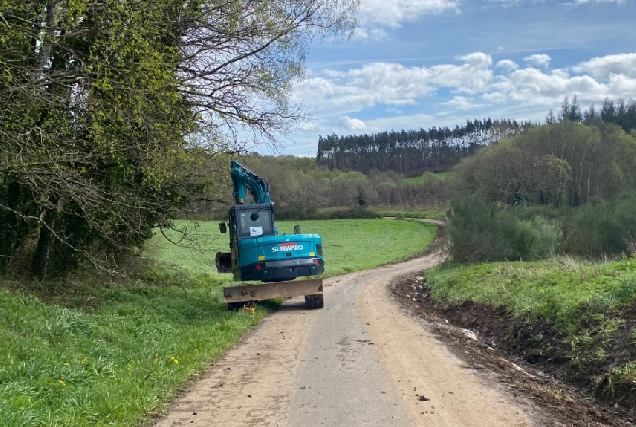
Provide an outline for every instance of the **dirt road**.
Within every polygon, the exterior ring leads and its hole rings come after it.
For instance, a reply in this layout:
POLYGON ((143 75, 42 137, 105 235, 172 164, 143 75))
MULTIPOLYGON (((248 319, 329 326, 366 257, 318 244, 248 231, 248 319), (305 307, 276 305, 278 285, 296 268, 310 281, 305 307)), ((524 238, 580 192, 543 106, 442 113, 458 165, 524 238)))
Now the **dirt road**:
POLYGON ((472 369, 456 358, 434 337, 426 325, 402 312, 388 290, 388 282, 396 276, 432 266, 439 262, 439 254, 434 254, 411 261, 326 280, 325 309, 306 311, 302 299, 292 299, 245 337, 239 345, 219 361, 176 402, 168 414, 156 422, 157 426, 385 426, 533 426, 528 405, 517 406, 519 400, 507 395, 496 387, 495 381, 472 369))

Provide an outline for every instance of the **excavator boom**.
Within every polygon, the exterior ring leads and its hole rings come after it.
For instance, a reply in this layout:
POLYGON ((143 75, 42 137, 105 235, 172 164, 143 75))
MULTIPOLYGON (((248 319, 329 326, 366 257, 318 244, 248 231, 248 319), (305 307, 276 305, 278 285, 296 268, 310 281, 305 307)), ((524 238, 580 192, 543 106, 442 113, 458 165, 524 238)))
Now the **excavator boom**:
POLYGON ((262 204, 271 203, 268 184, 266 180, 243 166, 235 160, 232 160, 231 167, 231 176, 234 188, 234 204, 245 203, 246 197, 246 190, 248 190, 254 199, 256 204, 262 204))

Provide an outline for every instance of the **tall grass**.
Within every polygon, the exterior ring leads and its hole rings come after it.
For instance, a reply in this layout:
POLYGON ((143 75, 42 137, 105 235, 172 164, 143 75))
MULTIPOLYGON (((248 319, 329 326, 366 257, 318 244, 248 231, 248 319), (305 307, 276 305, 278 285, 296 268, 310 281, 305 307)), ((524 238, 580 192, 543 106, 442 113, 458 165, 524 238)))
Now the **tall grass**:
POLYGON ((36 299, 0 291, 0 352, 3 356, 0 368, 0 426, 133 426, 142 415, 159 410, 167 404, 175 389, 188 378, 200 371, 212 360, 234 344, 243 331, 257 323, 267 312, 259 307, 253 316, 244 312, 228 313, 222 302, 222 294, 218 286, 197 288, 136 286, 129 288, 114 285, 96 293, 101 300, 99 309, 92 312, 47 305, 36 299))
POLYGON ((462 265, 450 262, 435 268, 427 273, 427 280, 433 289, 432 294, 434 298, 457 302, 469 300, 495 306, 506 306, 516 315, 530 320, 547 322, 566 335, 574 332, 584 318, 601 315, 609 311, 636 302, 636 257, 608 263, 584 261, 566 257, 547 261, 527 262, 505 262, 482 264, 462 265))

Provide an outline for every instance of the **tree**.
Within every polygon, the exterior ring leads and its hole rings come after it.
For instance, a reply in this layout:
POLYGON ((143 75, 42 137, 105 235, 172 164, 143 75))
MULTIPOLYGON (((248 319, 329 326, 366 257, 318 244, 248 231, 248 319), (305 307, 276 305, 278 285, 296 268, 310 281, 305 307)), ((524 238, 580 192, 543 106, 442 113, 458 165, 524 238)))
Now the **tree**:
MULTIPOLYGON (((347 34, 354 23, 355 0, 245 0, 142 0, 134 2, 115 0, 0 0, 0 102, 11 107, 0 109, 0 237, 0 269, 19 251, 33 252, 32 272, 38 277, 65 270, 85 258, 102 267, 112 265, 119 253, 135 251, 151 234, 152 228, 169 226, 176 212, 185 206, 191 194, 193 174, 189 173, 197 161, 198 150, 206 149, 211 156, 237 146, 236 141, 248 135, 273 140, 274 133, 285 129, 301 114, 288 100, 289 88, 293 80, 302 77, 304 54, 312 37, 347 34), (227 145, 227 135, 234 136, 234 143, 227 145), (34 247, 27 244, 31 239, 37 241, 34 247), (195 136, 206 135, 205 143, 195 136)), ((209 170, 209 176, 225 172, 209 170)))
POLYGON ((567 96, 564 99, 561 106, 560 120, 569 120, 575 122, 582 122, 583 118, 580 107, 578 103, 577 95, 573 95, 571 105, 567 96))
POLYGON ((551 108, 545 120, 546 122, 546 124, 552 124, 556 123, 556 119, 553 113, 552 109, 551 108))

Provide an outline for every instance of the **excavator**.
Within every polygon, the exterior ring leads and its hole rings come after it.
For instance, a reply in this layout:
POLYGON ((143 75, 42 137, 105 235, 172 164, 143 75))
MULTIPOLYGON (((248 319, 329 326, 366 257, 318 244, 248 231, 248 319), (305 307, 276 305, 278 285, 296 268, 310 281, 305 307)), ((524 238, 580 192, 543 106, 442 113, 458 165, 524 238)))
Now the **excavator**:
POLYGON ((304 296, 308 308, 324 308, 322 279, 294 280, 299 277, 316 276, 324 273, 324 262, 321 236, 314 234, 300 234, 300 226, 294 226, 294 235, 280 234, 274 220, 274 204, 271 200, 267 181, 243 166, 237 160, 232 160, 230 173, 233 184, 234 205, 229 209, 229 221, 220 223, 218 228, 221 233, 229 233, 230 252, 217 252, 216 257, 216 265, 218 273, 232 273, 234 281, 256 281, 261 283, 228 287, 224 288, 224 300, 230 309, 238 309, 251 302, 275 298, 304 296), (247 203, 246 197, 249 192, 255 203, 247 203))

